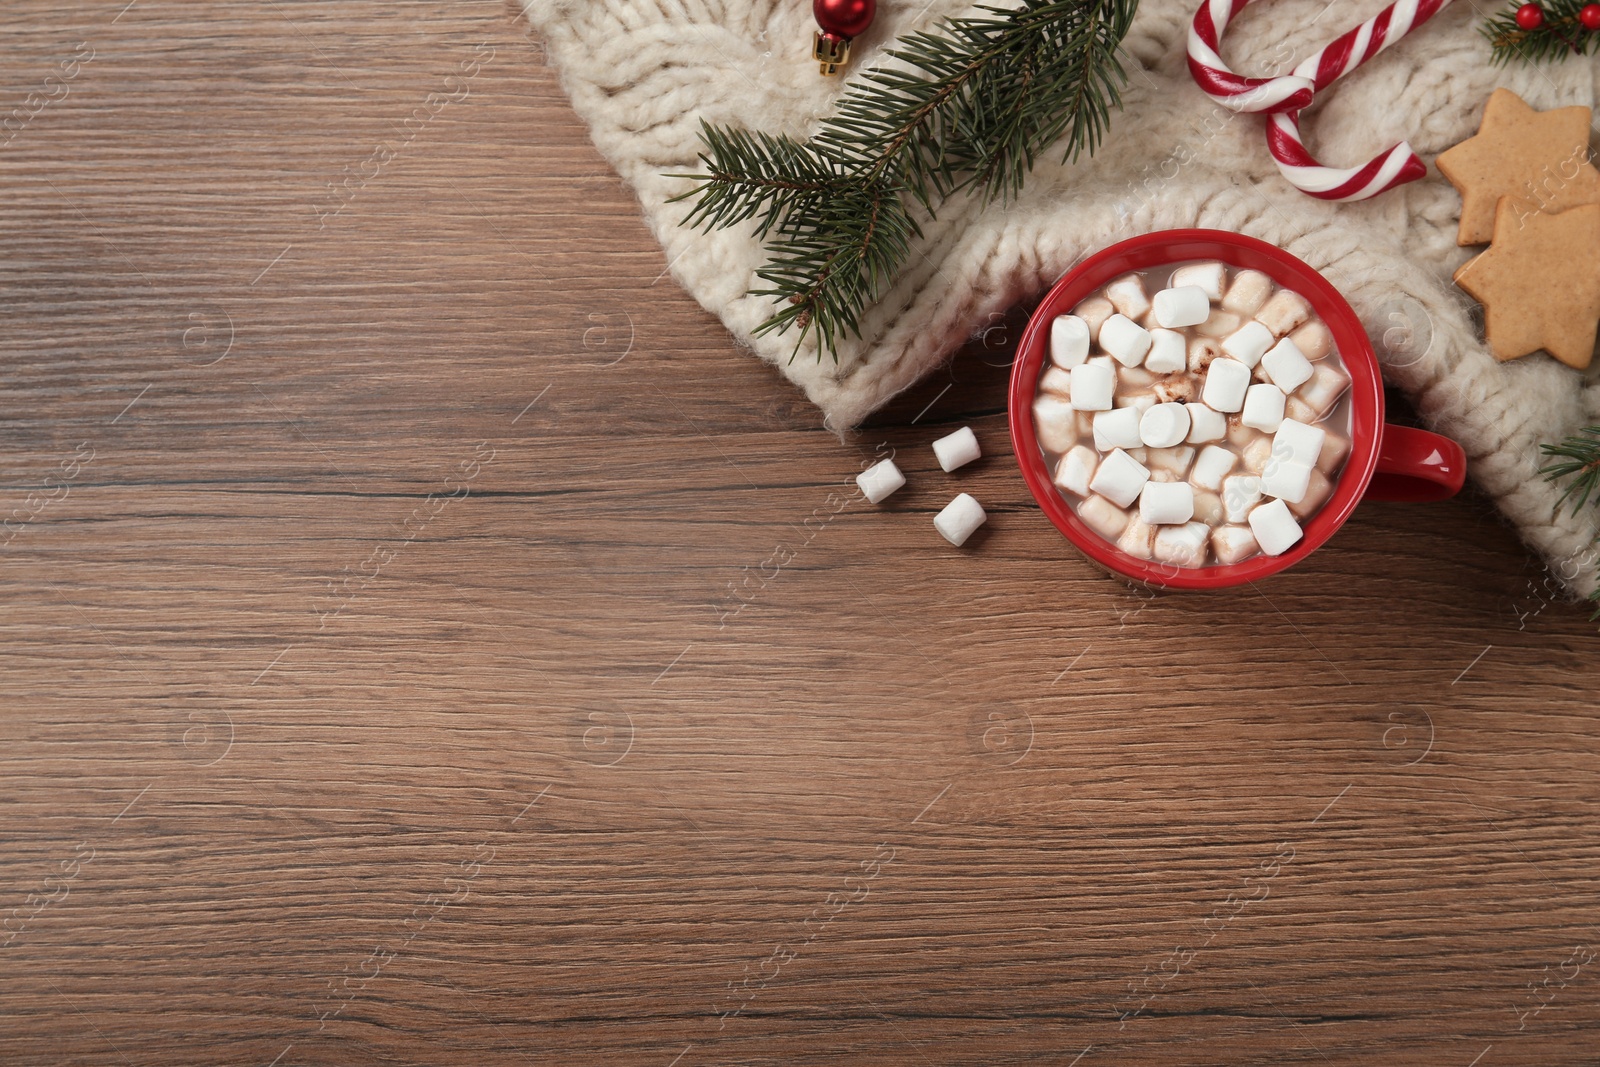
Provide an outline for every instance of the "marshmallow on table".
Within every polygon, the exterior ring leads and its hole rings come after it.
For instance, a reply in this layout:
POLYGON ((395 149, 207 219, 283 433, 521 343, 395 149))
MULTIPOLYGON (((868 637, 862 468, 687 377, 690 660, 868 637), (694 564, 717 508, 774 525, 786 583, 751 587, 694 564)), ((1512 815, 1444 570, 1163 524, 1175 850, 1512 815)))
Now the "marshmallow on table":
POLYGON ((1269 379, 1285 393, 1292 393, 1313 375, 1313 365, 1290 338, 1283 338, 1262 358, 1261 363, 1269 379))
POLYGON ((1102 496, 1090 494, 1079 508, 1078 515, 1089 526, 1107 540, 1114 541, 1121 535, 1129 523, 1130 514, 1102 496))
POLYGON ((1139 422, 1138 431, 1142 444, 1155 448, 1168 448, 1183 442, 1190 429, 1190 417, 1186 406, 1181 403, 1159 403, 1144 412, 1139 422))
POLYGON ((1162 482, 1150 481, 1145 484, 1139 496, 1139 517, 1142 522, 1152 525, 1166 525, 1187 523, 1192 519, 1194 512, 1193 488, 1186 482, 1162 482))
POLYGON ((1270 330, 1259 322, 1250 321, 1222 341, 1221 347, 1224 354, 1237 360, 1250 368, 1254 368, 1275 341, 1270 330))
POLYGON ((1206 547, 1209 539, 1210 529, 1204 522, 1190 522, 1183 525, 1170 525, 1159 528, 1153 546, 1154 557, 1162 561, 1185 567, 1196 567, 1205 563, 1206 547))
POLYGON ((1132 505, 1149 479, 1149 469, 1119 447, 1113 451, 1101 461, 1090 483, 1092 490, 1119 507, 1126 508, 1132 505))
POLYGON ((1033 413, 1036 432, 1040 445, 1047 451, 1060 453, 1070 448, 1078 441, 1077 413, 1065 399, 1044 393, 1036 398, 1033 405, 1033 413))
POLYGON ((1258 545, 1254 534, 1249 528, 1241 526, 1222 526, 1213 531, 1211 538, 1212 549, 1219 563, 1226 565, 1239 562, 1258 551, 1258 545))
POLYGON ((1116 310, 1108 300, 1100 295, 1083 300, 1071 313, 1085 321, 1089 328, 1091 337, 1097 337, 1103 324, 1116 310))
POLYGON ((1190 481, 1201 488, 1216 492, 1220 491, 1223 480, 1234 470, 1239 458, 1232 450, 1215 445, 1209 445, 1200 451, 1190 475, 1190 481))
POLYGON ((1314 320, 1304 324, 1292 332, 1289 337, 1308 360, 1317 361, 1326 357, 1333 349, 1333 341, 1330 329, 1321 320, 1314 320))
POLYGON ((1090 482, 1097 466, 1099 458, 1095 450, 1085 445, 1077 445, 1065 454, 1057 464, 1053 479, 1055 486, 1079 496, 1087 496, 1090 491, 1090 482))
POLYGON ((1248 514, 1261 501, 1260 482, 1258 477, 1251 475, 1236 475, 1223 479, 1222 496, 1225 516, 1230 523, 1244 522, 1248 514))
POLYGON ((1260 484, 1261 491, 1266 495, 1280 499, 1289 504, 1299 503, 1307 494, 1312 467, 1275 455, 1262 472, 1260 484))
POLYGON ((1151 333, 1126 316, 1119 314, 1110 317, 1101 328, 1099 342, 1103 349, 1125 367, 1136 367, 1142 363, 1152 344, 1151 333))
POLYGON ((1272 556, 1281 555, 1301 539, 1303 531, 1282 499, 1274 499, 1253 509, 1249 515, 1248 522, 1262 552, 1272 556))
POLYGON ((1285 289, 1277 291, 1254 315, 1255 319, 1269 328, 1275 336, 1282 337, 1306 321, 1310 314, 1310 304, 1297 293, 1285 289))
POLYGON ((1169 282, 1171 287, 1198 286, 1205 294, 1209 302, 1217 302, 1221 300, 1225 281, 1225 268, 1222 263, 1213 261, 1186 265, 1174 271, 1169 282))
POLYGON ((1140 432, 1141 420, 1139 409, 1132 406, 1098 413, 1094 416, 1093 431, 1095 449, 1104 452, 1119 448, 1137 448, 1143 443, 1140 432))
POLYGON ((1190 431, 1185 440, 1191 444, 1199 444, 1222 439, 1226 431, 1226 416, 1202 403, 1186 403, 1190 419, 1190 431))
POLYGON ((1070 393, 1072 406, 1080 411, 1111 410, 1116 379, 1115 372, 1109 367, 1090 361, 1071 369, 1071 386, 1070 393))
POLYGON ((1150 331, 1151 345, 1143 363, 1145 369, 1155 374, 1170 374, 1184 371, 1187 366, 1187 339, 1182 333, 1168 329, 1158 328, 1150 331))
POLYGON ((1106 285, 1105 294, 1117 311, 1133 321, 1141 318, 1150 310, 1151 305, 1141 278, 1136 274, 1128 274, 1106 285))
POLYGON ((905 485, 905 478, 892 459, 885 459, 856 475, 856 482, 868 501, 875 504, 880 502, 905 485))
POLYGON ((1280 455, 1292 462, 1311 466, 1317 462, 1327 436, 1326 431, 1319 427, 1308 425, 1295 419, 1284 418, 1273 438, 1274 455, 1280 455))
POLYGON ((977 439, 969 426, 962 428, 933 442, 932 448, 943 471, 950 472, 980 457, 981 453, 977 439))
POLYGON ((1201 398, 1210 407, 1219 412, 1231 413, 1240 411, 1250 382, 1250 368, 1243 363, 1229 358, 1221 358, 1213 361, 1207 370, 1201 398))
POLYGON ((974 531, 986 521, 986 513, 976 499, 969 494, 960 493, 934 518, 934 524, 939 533, 953 545, 959 547, 965 543, 974 531))
POLYGON ((1262 272, 1251 270, 1242 270, 1235 277, 1221 301, 1222 308, 1244 316, 1252 316, 1267 302, 1272 290, 1272 280, 1262 272))
POLYGON ((1350 378, 1344 371, 1330 362, 1317 363, 1309 380, 1299 388, 1296 395, 1317 412, 1318 418, 1326 416, 1350 384, 1350 378))
POLYGON ((1197 325, 1206 321, 1212 311, 1210 299, 1204 289, 1197 285, 1185 285, 1158 291, 1152 300, 1153 315, 1157 325, 1166 328, 1178 328, 1197 325))
POLYGON ((1056 317, 1052 322, 1050 352, 1052 362, 1058 367, 1069 370, 1081 363, 1088 357, 1091 339, 1088 323, 1080 317, 1068 314, 1056 317))
POLYGON ((1249 386, 1241 413, 1241 421, 1244 425, 1270 433, 1276 430, 1283 420, 1286 398, 1284 393, 1276 384, 1264 383, 1249 386))
POLYGON ((1066 397, 1070 397, 1071 372, 1060 367, 1050 365, 1041 376, 1040 387, 1042 391, 1056 394, 1066 397))
POLYGON ((1117 547, 1122 551, 1137 558, 1149 560, 1153 553, 1153 542, 1156 532, 1155 528, 1137 518, 1132 518, 1116 542, 1117 547))

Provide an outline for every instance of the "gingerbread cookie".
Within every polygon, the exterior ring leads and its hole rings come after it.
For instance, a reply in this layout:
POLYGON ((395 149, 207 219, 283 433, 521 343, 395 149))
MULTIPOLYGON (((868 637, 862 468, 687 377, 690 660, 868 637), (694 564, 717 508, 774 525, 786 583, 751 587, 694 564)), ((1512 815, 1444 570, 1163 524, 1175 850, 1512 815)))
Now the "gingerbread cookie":
POLYGON ((1481 244, 1492 239, 1497 223, 1497 206, 1509 196, 1522 216, 1536 211, 1559 212, 1586 204, 1600 204, 1600 172, 1593 166, 1589 142, 1591 110, 1577 105, 1539 113, 1510 90, 1496 89, 1487 102, 1478 134, 1437 156, 1437 168, 1461 193, 1463 201, 1457 245, 1481 244))
POLYGON ((1593 355, 1600 316, 1600 205, 1590 204, 1555 213, 1523 210, 1515 196, 1499 199, 1490 248, 1465 264, 1454 274, 1455 282, 1485 307, 1485 340, 1497 360, 1509 360, 1543 349, 1562 362, 1579 370, 1588 366, 1593 355))

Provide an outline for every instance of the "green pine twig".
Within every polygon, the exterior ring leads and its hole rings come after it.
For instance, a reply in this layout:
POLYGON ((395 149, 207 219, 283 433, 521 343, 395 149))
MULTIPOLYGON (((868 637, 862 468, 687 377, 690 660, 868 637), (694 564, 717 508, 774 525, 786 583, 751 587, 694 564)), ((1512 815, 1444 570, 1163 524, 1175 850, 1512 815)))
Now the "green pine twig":
POLYGON ((981 7, 976 14, 906 37, 883 64, 860 75, 810 141, 702 124, 701 174, 683 175, 697 185, 674 200, 695 199, 686 222, 707 231, 754 221, 770 260, 757 274, 768 286, 751 292, 777 300, 780 308, 757 329, 758 334, 798 329, 795 354, 810 335, 833 359, 846 335, 859 336, 863 315, 892 286, 921 235, 913 207, 932 217, 945 198, 968 191, 985 203, 1017 195, 1033 163, 1052 146, 1064 142, 1064 160, 1093 151, 1104 137, 1125 81, 1119 49, 1137 7, 1137 0, 1024 0, 1016 8, 981 7))
MULTIPOLYGON (((1541 451, 1553 461, 1539 469, 1548 482, 1557 483, 1566 480, 1566 485, 1556 504, 1557 511, 1570 501, 1574 516, 1587 504, 1600 508, 1600 451, 1600 425, 1589 425, 1568 436, 1559 444, 1541 446, 1541 451)), ((1600 589, 1587 598, 1600 604, 1600 589)), ((1591 614, 1591 620, 1600 619, 1600 605, 1591 614)))
POLYGON ((1513 60, 1529 63, 1552 61, 1574 55, 1589 55, 1600 46, 1600 33, 1586 29, 1579 20, 1579 11, 1593 0, 1540 0, 1545 20, 1536 30, 1523 30, 1516 22, 1516 12, 1521 3, 1514 1, 1501 12, 1486 20, 1480 31, 1492 45, 1491 61, 1497 65, 1506 65, 1513 60))

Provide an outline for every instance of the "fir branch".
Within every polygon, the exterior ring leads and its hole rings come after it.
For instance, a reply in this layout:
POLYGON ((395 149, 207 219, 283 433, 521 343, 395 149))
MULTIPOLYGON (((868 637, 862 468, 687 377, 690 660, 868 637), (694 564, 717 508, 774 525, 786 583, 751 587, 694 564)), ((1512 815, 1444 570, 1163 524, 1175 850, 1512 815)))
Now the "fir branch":
MULTIPOLYGON (((1541 445, 1542 453, 1554 460, 1539 469, 1548 481, 1554 483, 1566 480, 1567 484, 1556 505, 1557 511, 1570 500, 1574 516, 1587 504, 1600 508, 1600 441, 1600 424, 1584 427, 1555 445, 1541 445)), ((1600 619, 1600 587, 1587 598, 1598 603, 1590 620, 1600 619)))
POLYGON ((770 261, 757 275, 770 286, 752 292, 780 301, 780 309, 755 332, 798 330, 795 353, 809 335, 837 361, 837 347, 847 334, 859 336, 861 318, 894 282, 922 233, 910 211, 914 204, 931 218, 946 197, 968 191, 986 203, 1016 195, 1038 156, 1061 141, 1066 161, 1099 146, 1125 82, 1119 49, 1137 7, 1137 0, 1023 0, 1017 8, 981 7, 976 14, 907 36, 883 64, 861 75, 809 141, 702 124, 702 174, 688 175, 697 186, 676 199, 696 199, 686 223, 709 230, 756 220, 757 233, 767 244, 770 261))
POLYGON ((1600 46, 1600 34, 1586 29, 1579 20, 1579 12, 1593 0, 1540 0, 1545 21, 1535 30, 1523 30, 1516 22, 1516 9, 1522 5, 1514 1, 1507 9, 1487 20, 1480 30, 1492 45, 1491 59, 1495 65, 1505 65, 1514 60, 1530 63, 1556 60, 1573 55, 1589 55, 1600 46))

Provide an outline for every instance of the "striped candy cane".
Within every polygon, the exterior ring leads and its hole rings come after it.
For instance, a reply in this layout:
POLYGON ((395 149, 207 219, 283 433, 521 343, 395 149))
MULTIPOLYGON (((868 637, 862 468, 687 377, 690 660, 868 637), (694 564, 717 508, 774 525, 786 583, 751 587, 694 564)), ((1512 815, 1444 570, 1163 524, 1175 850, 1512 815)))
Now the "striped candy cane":
POLYGON ((1218 35, 1231 17, 1250 0, 1209 0, 1197 15, 1190 36, 1189 66, 1202 90, 1220 103, 1238 110, 1271 112, 1267 129, 1268 148, 1283 175, 1295 186, 1313 197, 1335 201, 1362 200, 1425 175, 1426 166, 1406 142, 1401 142, 1361 166, 1345 169, 1322 166, 1305 148, 1299 132, 1300 112, 1318 91, 1375 56, 1454 1, 1450 0, 1399 0, 1373 18, 1347 32, 1304 61, 1285 77, 1249 80, 1208 65, 1208 57, 1217 57, 1218 35), (1232 103, 1216 94, 1223 88, 1233 88, 1232 103), (1218 8, 1227 10, 1218 26, 1218 8))

